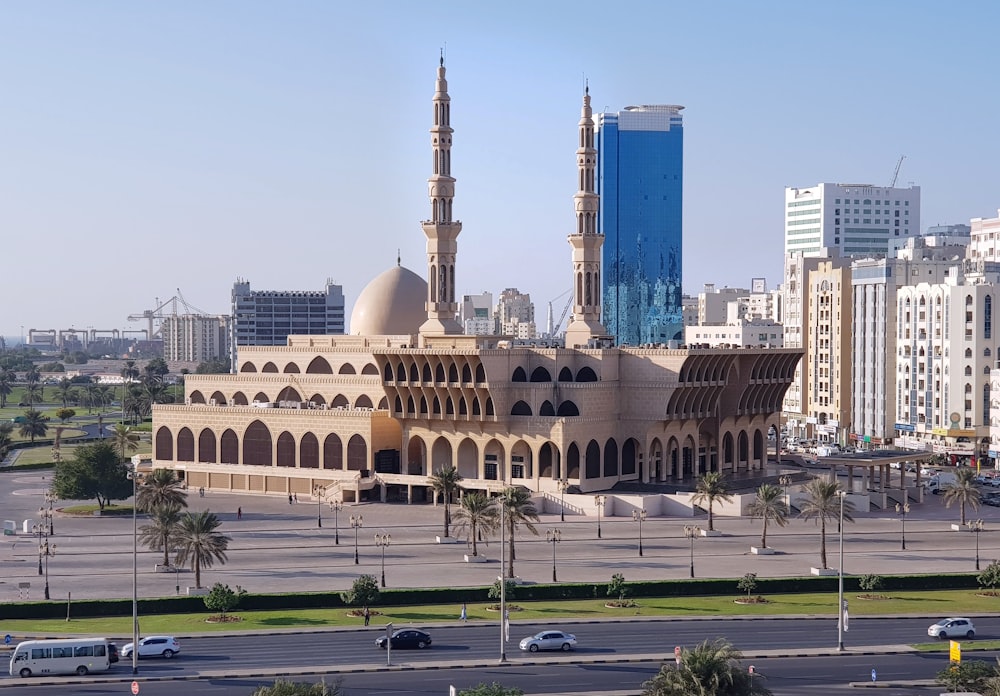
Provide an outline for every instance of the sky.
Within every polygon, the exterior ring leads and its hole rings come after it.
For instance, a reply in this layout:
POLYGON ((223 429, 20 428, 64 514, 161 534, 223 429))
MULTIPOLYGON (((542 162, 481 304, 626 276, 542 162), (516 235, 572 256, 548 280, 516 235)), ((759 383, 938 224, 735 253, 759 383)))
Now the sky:
POLYGON ((1000 3, 845 0, 839 3, 622 1, 464 2, 441 3, 219 0, 156 2, 0 1, 0 278, 0 335, 18 336, 29 329, 142 329, 146 323, 126 320, 180 293, 194 310, 229 314, 232 283, 242 277, 261 290, 322 290, 328 278, 344 287, 348 318, 356 297, 371 279, 397 262, 426 276, 425 239, 419 223, 430 216, 426 179, 431 175, 431 103, 440 51, 444 48, 452 106, 455 217, 463 222, 455 281, 459 295, 515 287, 532 295, 541 329, 549 303, 571 287, 571 251, 565 237, 574 231, 575 152, 584 80, 588 80, 595 112, 637 104, 684 105, 684 292, 697 295, 706 283, 740 288, 763 276, 773 288, 781 281, 783 188, 829 182, 888 184, 903 154, 897 186, 921 186, 923 226, 996 216, 1000 207, 997 60, 990 32, 1000 19, 1000 3))

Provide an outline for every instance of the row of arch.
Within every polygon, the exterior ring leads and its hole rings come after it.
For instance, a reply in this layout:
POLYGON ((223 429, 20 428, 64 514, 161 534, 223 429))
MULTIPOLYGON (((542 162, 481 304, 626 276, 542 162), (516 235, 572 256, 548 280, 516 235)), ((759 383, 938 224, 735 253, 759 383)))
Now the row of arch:
MULTIPOLYGON (((318 393, 314 394, 307 399, 293 387, 289 386, 284 388, 274 397, 263 391, 255 393, 251 401, 244 392, 238 391, 229 396, 220 391, 215 391, 209 396, 207 402, 205 395, 199 390, 193 390, 189 396, 191 404, 209 404, 219 406, 247 406, 251 403, 280 403, 284 402, 301 403, 308 403, 313 407, 372 409, 376 408, 375 402, 368 394, 362 394, 356 397, 353 402, 342 394, 338 394, 328 401, 323 395, 318 393)), ((377 405, 378 410, 384 410, 388 408, 388 399, 382 395, 377 405)))
MULTIPOLYGON (((456 363, 451 363, 446 369, 444 363, 438 363, 433 369, 428 362, 419 367, 415 362, 406 367, 401 361, 394 366, 388 363, 383 367, 383 379, 388 382, 417 382, 443 384, 455 384, 486 383, 485 370, 481 364, 477 365, 474 372, 469 364, 462 365, 461 371, 456 363)), ((540 366, 533 369, 530 376, 523 367, 519 366, 512 371, 511 382, 532 382, 536 383, 553 382, 552 376, 547 368, 540 366)), ((589 366, 580 367, 575 376, 571 369, 565 366, 559 371, 558 382, 598 382, 597 373, 589 366)))
MULTIPOLYGON (((306 366, 305 374, 330 374, 353 375, 360 374, 352 363, 342 363, 336 372, 328 361, 321 356, 317 356, 306 366)), ((288 362, 281 371, 273 361, 268 361, 260 368, 259 373, 273 373, 300 374, 300 368, 296 362, 288 362)), ((251 361, 244 361, 240 367, 240 373, 257 373, 258 369, 255 363, 251 361)), ((360 370, 361 375, 379 375, 378 370, 374 364, 366 363, 360 370)))

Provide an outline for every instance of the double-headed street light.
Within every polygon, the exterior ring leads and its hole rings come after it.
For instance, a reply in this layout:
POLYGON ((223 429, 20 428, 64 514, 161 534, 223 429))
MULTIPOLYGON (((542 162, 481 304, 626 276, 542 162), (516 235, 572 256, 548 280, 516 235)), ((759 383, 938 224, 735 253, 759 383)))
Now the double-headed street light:
POLYGON ((561 540, 561 530, 557 528, 546 530, 546 541, 552 544, 552 579, 553 583, 557 582, 556 559, 556 546, 561 540))
POLYGON ((688 538, 690 546, 690 578, 695 578, 694 559, 694 545, 695 539, 701 535, 701 527, 694 525, 684 525, 684 535, 688 538))
POLYGON ((641 558, 643 555, 642 524, 647 519, 647 511, 644 509, 632 511, 633 520, 638 522, 638 554, 641 558))
POLYGON ((385 573, 385 552, 391 541, 391 534, 383 534, 375 533, 375 545, 381 548, 381 587, 386 588, 385 573))
POLYGON ((356 565, 359 564, 358 543, 358 531, 363 525, 363 516, 359 515, 355 516, 351 514, 350 519, 350 526, 355 530, 355 548, 354 561, 356 565))
POLYGON ((138 675, 139 630, 137 597, 138 593, 137 588, 137 491, 139 474, 137 458, 133 458, 127 474, 128 478, 132 480, 133 488, 133 548, 132 589, 133 648, 132 653, 132 675, 138 675))
POLYGON ((48 527, 48 532, 49 536, 55 536, 54 525, 54 503, 57 498, 51 491, 45 491, 43 506, 38 513, 46 523, 48 527))
POLYGON ((38 535, 38 548, 39 552, 38 563, 38 570, 37 572, 39 576, 43 576, 42 545, 42 539, 43 535, 47 536, 48 532, 46 525, 42 522, 35 524, 31 527, 31 532, 38 535))
POLYGON ((560 492, 560 519, 563 523, 565 520, 565 505, 564 500, 565 494, 570 485, 567 479, 564 478, 558 481, 558 485, 560 492))
POLYGON ((339 511, 343 508, 343 503, 339 500, 334 499, 330 503, 330 507, 334 514, 335 518, 335 545, 339 545, 339 511))
POLYGON ((778 477, 778 483, 783 487, 786 504, 788 503, 788 488, 792 482, 792 477, 789 475, 782 475, 778 477))
POLYGON ((897 503, 895 506, 896 513, 900 516, 901 522, 901 550, 906 550, 905 533, 905 524, 906 516, 910 510, 909 502, 901 504, 897 503))
POLYGON ((606 502, 606 495, 595 495, 594 498, 595 505, 597 509, 597 538, 602 539, 601 526, 601 519, 602 511, 606 502))
POLYGON ((40 559, 43 555, 45 559, 44 566, 44 574, 45 578, 44 589, 44 598, 49 601, 50 598, 50 594, 48 574, 48 558, 55 555, 56 548, 56 544, 50 544, 48 537, 47 535, 39 548, 40 559))
POLYGON ((970 531, 975 532, 976 537, 975 571, 980 571, 979 538, 980 533, 984 530, 984 522, 981 518, 968 523, 970 531))
POLYGON ((316 499, 317 503, 317 527, 322 529, 322 506, 325 490, 324 486, 316 485, 313 490, 313 495, 316 499))
POLYGON ((844 575, 844 536, 843 532, 844 504, 847 492, 843 490, 838 490, 837 493, 840 499, 839 522, 839 559, 838 582, 838 651, 843 653, 844 649, 843 635, 845 628, 845 619, 847 607, 844 597, 843 581, 844 575))

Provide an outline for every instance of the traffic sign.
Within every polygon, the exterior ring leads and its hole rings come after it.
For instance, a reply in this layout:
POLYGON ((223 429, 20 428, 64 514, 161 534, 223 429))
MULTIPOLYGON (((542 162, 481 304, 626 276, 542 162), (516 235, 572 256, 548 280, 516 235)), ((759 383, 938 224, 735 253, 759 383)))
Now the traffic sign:
POLYGON ((753 674, 755 673, 755 667, 754 665, 750 665, 748 668, 748 673, 752 675, 753 674))
POLYGON ((681 646, 675 646, 674 651, 676 665, 680 666, 681 662, 681 646))
POLYGON ((876 682, 877 678, 877 672, 875 668, 872 668, 871 673, 871 678, 873 683, 876 682))
POLYGON ((949 657, 951 662, 956 663, 961 663, 961 646, 960 642, 952 640, 950 643, 949 657))
POLYGON ((11 644, 12 640, 12 636, 10 634, 6 634, 4 638, 4 643, 7 645, 11 644))
POLYGON ((134 696, 135 695, 139 694, 140 686, 139 688, 139 684, 136 680, 131 683, 131 692, 134 696))

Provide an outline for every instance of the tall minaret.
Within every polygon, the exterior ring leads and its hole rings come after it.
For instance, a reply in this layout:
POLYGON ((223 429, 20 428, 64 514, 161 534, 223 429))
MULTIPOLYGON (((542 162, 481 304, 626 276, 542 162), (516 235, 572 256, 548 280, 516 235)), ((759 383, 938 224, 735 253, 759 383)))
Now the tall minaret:
POLYGON ((437 72, 436 90, 433 98, 434 118, 430 131, 432 138, 433 172, 428 181, 431 206, 431 218, 420 223, 427 238, 428 292, 426 303, 427 319, 418 330, 422 336, 463 334, 462 328, 456 319, 458 308, 455 298, 455 270, 457 251, 457 238, 461 231, 461 222, 453 220, 453 205, 455 180, 451 175, 451 150, 453 130, 450 126, 450 99, 447 89, 446 72, 442 55, 437 72))
POLYGON ((576 232, 567 237, 572 248, 573 270, 573 312, 571 321, 566 331, 565 344, 567 348, 586 347, 591 339, 608 335, 601 321, 601 253, 604 236, 597 231, 599 198, 595 191, 595 172, 597 151, 594 146, 594 126, 588 86, 585 90, 579 128, 579 145, 577 151, 579 190, 574 196, 576 216, 576 232))

